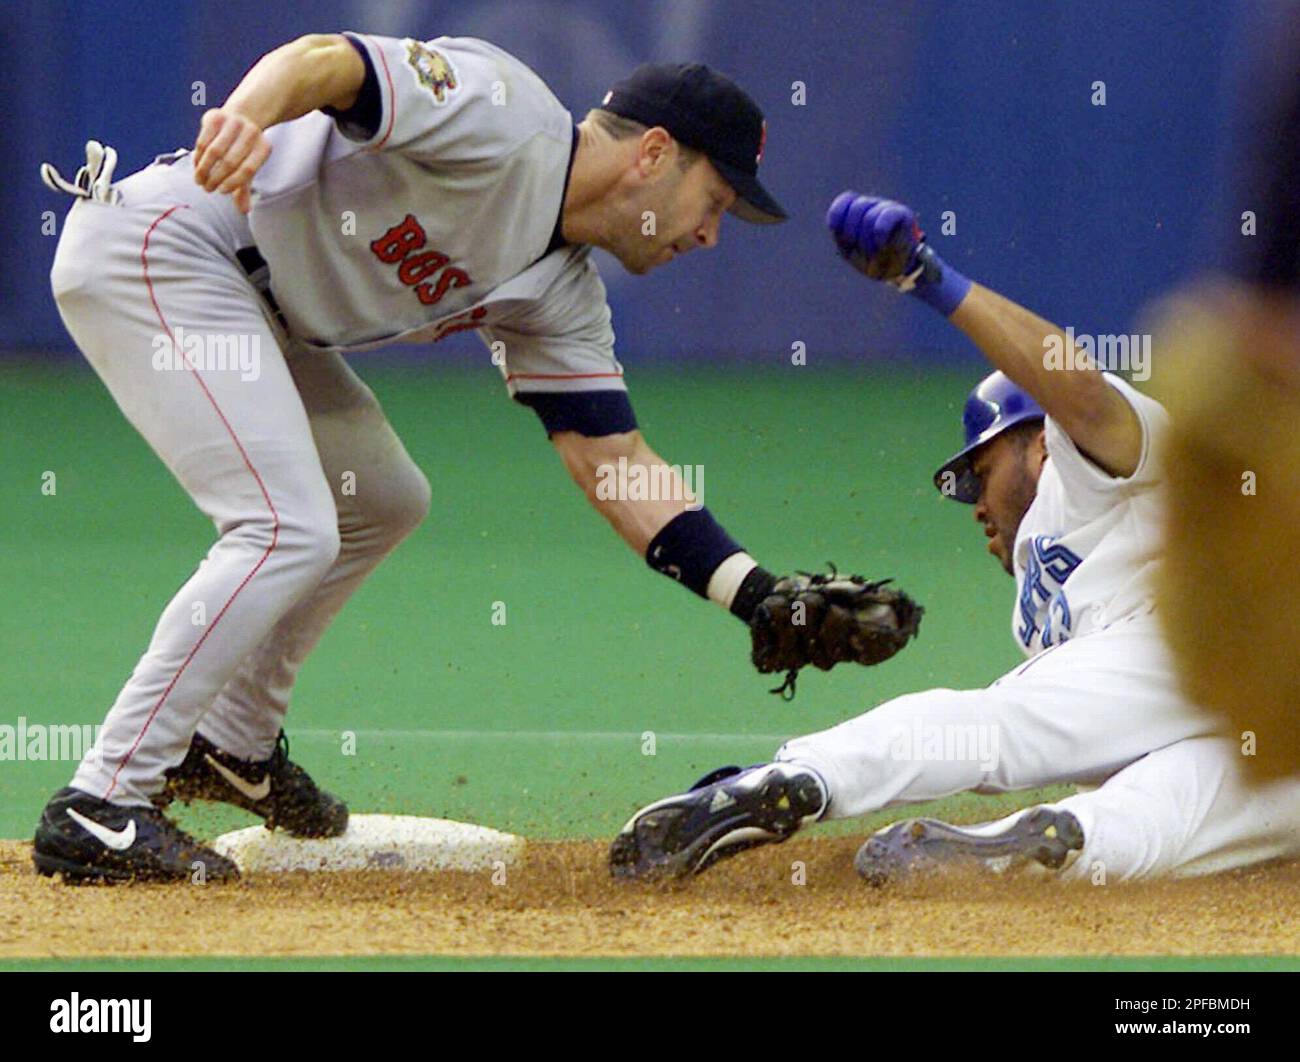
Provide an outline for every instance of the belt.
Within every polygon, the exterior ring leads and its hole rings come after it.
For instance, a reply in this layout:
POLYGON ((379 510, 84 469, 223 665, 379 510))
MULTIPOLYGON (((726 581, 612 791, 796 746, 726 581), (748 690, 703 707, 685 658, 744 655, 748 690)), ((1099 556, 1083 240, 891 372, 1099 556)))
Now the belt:
POLYGON ((255 244, 236 250, 236 259, 281 326, 287 333, 288 325, 271 289, 269 267, 255 244))

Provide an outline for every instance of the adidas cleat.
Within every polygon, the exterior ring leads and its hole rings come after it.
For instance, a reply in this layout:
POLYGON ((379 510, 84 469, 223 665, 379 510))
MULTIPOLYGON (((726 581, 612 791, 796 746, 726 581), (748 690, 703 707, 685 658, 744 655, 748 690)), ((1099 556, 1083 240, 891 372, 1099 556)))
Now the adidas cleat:
POLYGON ((996 829, 986 826, 961 828, 932 819, 908 819, 883 828, 862 844, 853 862, 859 875, 874 886, 911 876, 954 866, 980 866, 998 874, 1024 864, 1037 864, 1053 870, 1063 867, 1071 853, 1083 848, 1084 836, 1081 825, 1072 813, 1043 806, 1029 810, 1007 826, 996 829))
POLYGON ((706 776, 687 792, 655 802, 637 812, 612 843, 609 857, 612 876, 622 879, 649 879, 685 876, 703 871, 719 859, 759 845, 782 842, 803 826, 819 818, 826 806, 825 788, 819 777, 803 767, 777 762, 749 768, 724 767, 706 776))

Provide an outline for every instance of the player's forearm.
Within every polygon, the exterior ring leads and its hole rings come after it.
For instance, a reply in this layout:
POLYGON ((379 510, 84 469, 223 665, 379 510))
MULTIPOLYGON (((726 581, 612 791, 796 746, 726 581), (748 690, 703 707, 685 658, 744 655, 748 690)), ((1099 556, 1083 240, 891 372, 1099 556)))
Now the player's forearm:
POLYGON ((365 64, 345 36, 315 34, 301 37, 263 56, 245 76, 223 106, 250 119, 264 129, 299 117, 327 105, 344 111, 353 104, 365 78, 365 64))
POLYGON ((673 519, 686 510, 686 502, 671 500, 623 500, 605 501, 593 500, 593 505, 634 552, 643 557, 654 536, 673 519))
POLYGON ((1062 329, 1024 307, 976 283, 948 319, 968 336, 995 367, 1031 394, 1081 450, 1113 475, 1128 476, 1135 471, 1141 452, 1141 429, 1131 405, 1109 386, 1092 358, 1070 346, 1072 342, 1062 329))
POLYGON ((587 437, 574 432, 556 432, 551 438, 574 480, 597 511, 601 513, 625 542, 653 568, 719 605, 748 623, 758 602, 763 599, 777 580, 740 547, 702 506, 703 481, 697 476, 688 484, 675 466, 670 466, 636 432, 600 437, 587 437))
POLYGON ((643 557, 650 542, 663 527, 697 501, 678 471, 656 454, 637 433, 630 435, 556 440, 567 468, 592 505, 634 551, 643 557))
POLYGON ((1024 307, 976 283, 948 319, 975 343, 993 365, 1034 396, 1047 412, 1064 425, 1084 418, 1102 402, 1107 388, 1091 358, 1063 359, 1063 367, 1045 356, 1055 343, 1066 344, 1066 336, 1062 329, 1024 307))
POLYGON ((1141 427, 1130 404, 1108 385, 1090 358, 1079 359, 1070 341, 1055 325, 969 279, 942 259, 927 241, 914 209, 893 200, 846 190, 832 201, 826 223, 841 255, 868 278, 892 284, 929 305, 958 326, 999 370, 1031 394, 1089 458, 1114 475, 1129 475, 1135 470, 1142 447, 1141 427))
MULTIPOLYGON (((661 484, 663 488, 657 491, 662 497, 656 499, 619 497, 604 498, 599 494, 599 483, 585 491, 590 502, 634 552, 643 557, 651 541, 668 523, 688 509, 689 489, 676 471, 652 455, 645 455, 652 459, 644 462, 629 461, 627 466, 631 475, 642 478, 644 482, 661 484)), ((609 467, 601 482, 618 482, 617 464, 609 467)))

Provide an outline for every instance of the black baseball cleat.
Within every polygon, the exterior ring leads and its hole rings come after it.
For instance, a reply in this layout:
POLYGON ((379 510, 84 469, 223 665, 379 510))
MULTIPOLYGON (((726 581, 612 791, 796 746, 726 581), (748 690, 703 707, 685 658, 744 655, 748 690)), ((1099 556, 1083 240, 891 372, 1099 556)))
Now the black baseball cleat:
POLYGON ((116 805, 69 786, 57 792, 45 807, 34 837, 33 862, 41 876, 61 874, 66 882, 205 882, 234 880, 240 876, 234 863, 194 840, 154 808, 116 805))
POLYGON ((346 832, 349 816, 347 806, 333 795, 320 789, 305 770, 290 761, 287 735, 281 731, 273 754, 269 759, 257 762, 243 760, 223 751, 196 732, 185 758, 180 765, 165 772, 166 786, 154 803, 163 808, 175 799, 187 804, 195 800, 219 801, 235 805, 263 818, 267 829, 281 828, 297 838, 321 838, 338 836, 346 832))
POLYGON ((980 866, 998 873, 1033 862, 1051 870, 1062 868, 1071 852, 1083 849, 1084 835, 1080 823, 1070 812, 1044 807, 1033 808, 1002 829, 988 833, 987 827, 961 828, 932 819, 908 819, 883 828, 862 844, 853 862, 859 875, 874 886, 953 866, 980 866))
POLYGON ((801 827, 817 819, 825 809, 825 789, 820 779, 807 769, 779 762, 743 769, 734 766, 721 768, 704 777, 686 793, 660 800, 638 811, 613 841, 609 856, 611 875, 621 879, 650 879, 686 876, 703 871, 718 860, 758 845, 783 842, 801 827))

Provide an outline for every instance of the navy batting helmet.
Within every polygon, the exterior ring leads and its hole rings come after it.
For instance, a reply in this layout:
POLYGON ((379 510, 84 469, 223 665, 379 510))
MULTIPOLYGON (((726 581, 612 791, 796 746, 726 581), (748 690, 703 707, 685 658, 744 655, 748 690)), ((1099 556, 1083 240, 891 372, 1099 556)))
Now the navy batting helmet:
POLYGON ((982 486, 972 470, 973 455, 976 450, 1012 426, 1033 419, 1042 419, 1046 415, 1035 400, 1000 371, 995 371, 980 382, 967 397, 963 413, 965 446, 935 472, 933 481, 940 492, 966 504, 977 503, 982 486))

